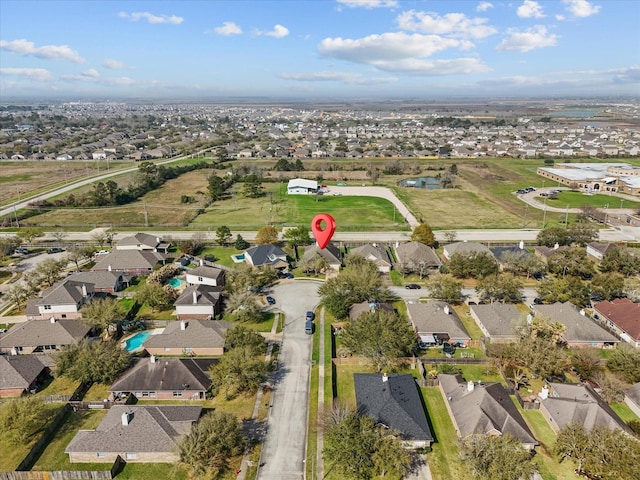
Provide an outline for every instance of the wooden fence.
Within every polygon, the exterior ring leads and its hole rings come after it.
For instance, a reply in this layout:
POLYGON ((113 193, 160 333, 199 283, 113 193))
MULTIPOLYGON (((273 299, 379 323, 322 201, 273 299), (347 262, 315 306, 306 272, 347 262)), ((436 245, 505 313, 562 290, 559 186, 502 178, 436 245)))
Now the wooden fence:
POLYGON ((110 470, 106 470, 104 471, 24 471, 0 472, 0 480, 110 480, 114 478, 110 470))

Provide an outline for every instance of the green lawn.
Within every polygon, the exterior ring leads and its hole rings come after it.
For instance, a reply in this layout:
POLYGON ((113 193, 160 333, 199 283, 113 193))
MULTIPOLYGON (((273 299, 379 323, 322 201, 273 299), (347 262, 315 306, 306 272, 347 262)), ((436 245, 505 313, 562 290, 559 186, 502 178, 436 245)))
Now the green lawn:
POLYGON ((109 390, 108 392, 109 385, 104 384, 94 383, 89 389, 82 400, 87 401, 101 401, 109 397, 109 390))
POLYGON ((622 402, 618 403, 614 403, 610 405, 617 415, 626 423, 627 423, 633 420, 640 421, 640 419, 625 403, 622 402))
POLYGON ((337 399, 339 404, 342 405, 355 408, 356 406, 355 391, 353 375, 355 373, 374 373, 376 369, 372 366, 362 365, 338 365, 336 369, 337 399))
POLYGON ((458 305, 453 305, 453 310, 456 312, 462 323, 472 339, 476 340, 480 339, 484 335, 479 327, 472 317, 469 309, 468 305, 464 304, 458 305))
MULTIPOLYGON (((236 265, 230 256, 240 253, 242 251, 237 250, 233 247, 207 246, 198 254, 202 257, 213 255, 215 258, 214 262, 228 267, 233 267, 236 265)), ((231 241, 235 241, 235 235, 231 241)), ((211 237, 215 238, 214 232, 211 237)))
POLYGON ((58 395, 70 395, 79 387, 79 382, 68 378, 64 376, 58 376, 60 377, 51 378, 51 381, 45 384, 36 394, 37 396, 58 395))
MULTIPOLYGON (((552 198, 547 197, 546 201, 546 205, 558 208, 579 208, 585 205, 589 205, 598 208, 609 208, 613 209, 624 208, 637 209, 640 203, 628 200, 623 200, 618 197, 605 194, 596 194, 590 195, 575 191, 563 190, 563 192, 552 198)), ((538 197, 535 199, 544 203, 545 197, 538 197)))

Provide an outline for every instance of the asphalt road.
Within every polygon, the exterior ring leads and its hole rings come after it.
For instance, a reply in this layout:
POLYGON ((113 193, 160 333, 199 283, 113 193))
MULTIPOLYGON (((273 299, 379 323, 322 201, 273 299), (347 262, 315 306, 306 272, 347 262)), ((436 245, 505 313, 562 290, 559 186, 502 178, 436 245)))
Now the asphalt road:
POLYGON ((262 448, 258 480, 299 480, 304 478, 307 428, 312 341, 312 337, 304 333, 305 313, 315 307, 319 301, 317 293, 319 282, 299 280, 282 282, 274 288, 271 294, 276 300, 276 305, 285 315, 285 324, 281 349, 278 359, 278 368, 273 379, 274 387, 271 397, 271 406, 269 414, 266 438, 262 448))

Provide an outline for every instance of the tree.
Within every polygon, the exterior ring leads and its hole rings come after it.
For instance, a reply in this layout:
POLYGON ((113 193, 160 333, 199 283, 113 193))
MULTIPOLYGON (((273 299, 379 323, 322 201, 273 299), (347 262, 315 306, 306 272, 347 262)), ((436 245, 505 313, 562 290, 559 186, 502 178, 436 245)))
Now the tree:
POLYGON ((124 319, 124 309, 121 302, 117 299, 112 297, 106 297, 102 298, 95 298, 81 308, 82 320, 84 323, 92 327, 96 327, 106 332, 107 336, 110 334, 109 329, 114 324, 119 325, 124 319))
POLYGON ((499 273, 479 278, 477 282, 476 291, 482 300, 487 300, 491 302, 498 301, 502 303, 519 303, 522 299, 522 292, 523 284, 519 279, 508 273, 499 273))
POLYGON ((266 352, 267 344, 263 336, 257 332, 242 325, 237 325, 225 332, 225 350, 231 350, 235 348, 242 348, 246 347, 252 349, 257 354, 263 354, 266 352))
POLYGON ((525 251, 519 252, 506 252, 502 259, 503 271, 512 273, 515 275, 524 275, 528 278, 533 275, 540 274, 547 269, 546 264, 542 259, 535 255, 532 255, 525 251))
POLYGON ((417 338, 407 319, 393 312, 380 310, 373 312, 364 312, 355 320, 350 320, 342 329, 341 341, 344 348, 353 353, 366 357, 373 361, 379 371, 394 366, 400 356, 408 356, 416 345, 417 338))
POLYGON ((256 294, 248 290, 238 290, 230 293, 225 304, 227 312, 235 315, 236 320, 240 322, 256 322, 262 319, 262 310, 256 294))
POLYGON ((234 244, 234 248, 237 250, 244 250, 248 248, 249 247, 249 243, 245 241, 241 235, 239 234, 238 233, 234 244))
POLYGON ((49 258, 39 263, 35 270, 41 279, 51 286, 62 277, 62 272, 68 263, 66 258, 56 260, 52 258, 49 258))
POLYGON ((256 234, 255 242, 259 245, 274 244, 278 242, 278 233, 273 226, 265 226, 260 228, 256 234))
POLYGON ((191 430, 182 440, 179 445, 180 461, 189 471, 192 478, 215 478, 227 468, 229 459, 242 453, 246 444, 246 440, 239 422, 234 414, 215 410, 206 414, 193 426, 191 430))
POLYGON ((624 282, 624 286, 623 291, 625 295, 629 299, 634 302, 640 302, 640 279, 636 278, 626 278, 624 282))
POLYGON ((153 313, 158 308, 162 309, 170 305, 171 301, 171 297, 161 285, 157 283, 148 281, 136 292, 135 297, 136 301, 140 304, 147 303, 151 308, 153 313))
POLYGON ((7 237, 0 237, 0 256, 3 260, 7 256, 13 253, 16 248, 20 247, 22 241, 19 237, 15 236, 9 236, 7 237))
POLYGON ((587 257, 586 250, 581 248, 569 248, 571 249, 558 250, 551 254, 548 260, 548 270, 552 273, 564 276, 573 276, 587 278, 591 276, 595 269, 594 263, 587 257))
POLYGON ((301 225, 294 228, 287 229, 283 234, 283 238, 286 240, 290 247, 295 248, 301 245, 306 245, 310 243, 309 228, 307 225, 301 225))
POLYGON ((85 246, 74 246, 68 249, 67 254, 67 260, 74 263, 76 265, 76 269, 80 269, 80 262, 83 260, 89 260, 93 257, 94 251, 93 247, 87 245, 85 246))
POLYGON ((539 232, 537 236, 537 244, 549 247, 553 247, 556 243, 560 246, 566 245, 570 245, 572 240, 570 235, 567 229, 562 227, 547 227, 539 232))
POLYGON ((208 185, 207 190, 211 201, 214 202, 223 198, 226 191, 229 185, 220 177, 214 174, 208 177, 208 185))
POLYGON ((599 267, 601 271, 606 273, 613 272, 617 272, 629 277, 640 273, 640 258, 632 254, 628 249, 613 245, 604 255, 599 267))
POLYGON ((247 264, 240 264, 233 270, 228 272, 226 278, 226 290, 232 293, 248 292, 257 293, 274 285, 278 278, 276 270, 270 266, 266 266, 262 268, 257 268, 247 264))
POLYGON ((244 177, 244 189, 243 191, 245 196, 251 198, 257 198, 263 195, 261 184, 261 178, 254 174, 251 174, 244 177))
POLYGON ((590 299, 590 290, 587 284, 577 277, 567 276, 556 279, 544 279, 537 285, 536 290, 539 296, 544 303, 569 302, 579 306, 584 306, 588 304, 590 299))
POLYGON ((640 351, 634 349, 628 345, 621 343, 616 349, 612 351, 607 362, 607 368, 611 371, 620 374, 627 382, 632 383, 640 382, 640 351))
POLYGON ((28 396, 8 400, 3 409, 3 413, 0 419, 0 429, 7 437, 12 445, 17 445, 26 443, 29 438, 37 433, 42 426, 45 419, 44 397, 28 396))
POLYGON ((31 243, 34 239, 43 235, 43 233, 41 229, 33 227, 28 227, 26 228, 22 228, 18 230, 17 235, 27 243, 31 243))
POLYGON ((435 236, 430 226, 426 223, 420 223, 413 231, 409 240, 422 243, 428 246, 433 246, 436 242, 435 236))
POLYGON ((446 301, 452 303, 460 303, 462 296, 462 290, 463 284, 452 276, 447 274, 439 274, 430 277, 426 282, 426 286, 430 293, 429 297, 436 299, 446 301))
POLYGON ((56 356, 57 375, 67 377, 80 382, 91 383, 100 383, 107 384, 112 382, 121 373, 128 368, 132 357, 129 352, 121 348, 117 341, 90 342, 84 341, 76 345, 70 345, 56 356))
POLYGON ((584 246, 598 238, 598 231, 595 225, 586 219, 579 219, 578 221, 573 223, 568 229, 568 233, 572 243, 584 246))
POLYGON ((581 348, 572 351, 571 363, 573 370, 577 373, 581 380, 592 380, 594 375, 603 369, 600 365, 600 357, 593 349, 581 348))
POLYGON ((28 288, 21 284, 15 284, 5 293, 9 301, 15 304, 19 311, 30 295, 28 288))
POLYGON ((267 380, 267 374, 268 364, 256 354, 253 348, 248 346, 235 348, 225 353, 219 362, 211 367, 212 387, 212 391, 215 395, 224 390, 225 394, 225 399, 230 399, 241 393, 255 393, 261 384, 267 380))
POLYGON ((591 282, 591 290, 593 298, 604 300, 612 300, 616 298, 620 298, 624 296, 624 291, 625 277, 620 273, 602 273, 594 275, 594 276, 591 282))
POLYGON ((491 435, 475 435, 468 437, 461 441, 461 456, 471 467, 474 477, 483 480, 509 480, 530 478, 535 470, 534 465, 531 460, 532 456, 522 445, 519 441, 509 434, 499 436, 491 435))
POLYGON ((473 252, 469 254, 454 253, 451 257, 447 266, 452 275, 459 278, 470 278, 468 277, 478 278, 497 273, 498 267, 494 257, 490 254, 486 252, 473 252))
POLYGON ((231 231, 229 227, 224 224, 216 229, 216 239, 218 243, 222 246, 226 246, 228 244, 232 237, 231 231))

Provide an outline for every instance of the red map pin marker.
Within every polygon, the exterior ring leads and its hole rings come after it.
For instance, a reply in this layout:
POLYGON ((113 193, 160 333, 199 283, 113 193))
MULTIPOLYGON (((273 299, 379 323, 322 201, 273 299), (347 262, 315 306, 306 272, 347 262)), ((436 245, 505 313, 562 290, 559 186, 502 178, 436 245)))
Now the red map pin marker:
POLYGON ((331 215, 324 213, 315 216, 311 223, 311 228, 317 243, 320 248, 323 249, 328 245, 336 229, 336 224, 335 220, 331 215), (325 230, 322 229, 322 225, 323 221, 325 225, 325 230))

